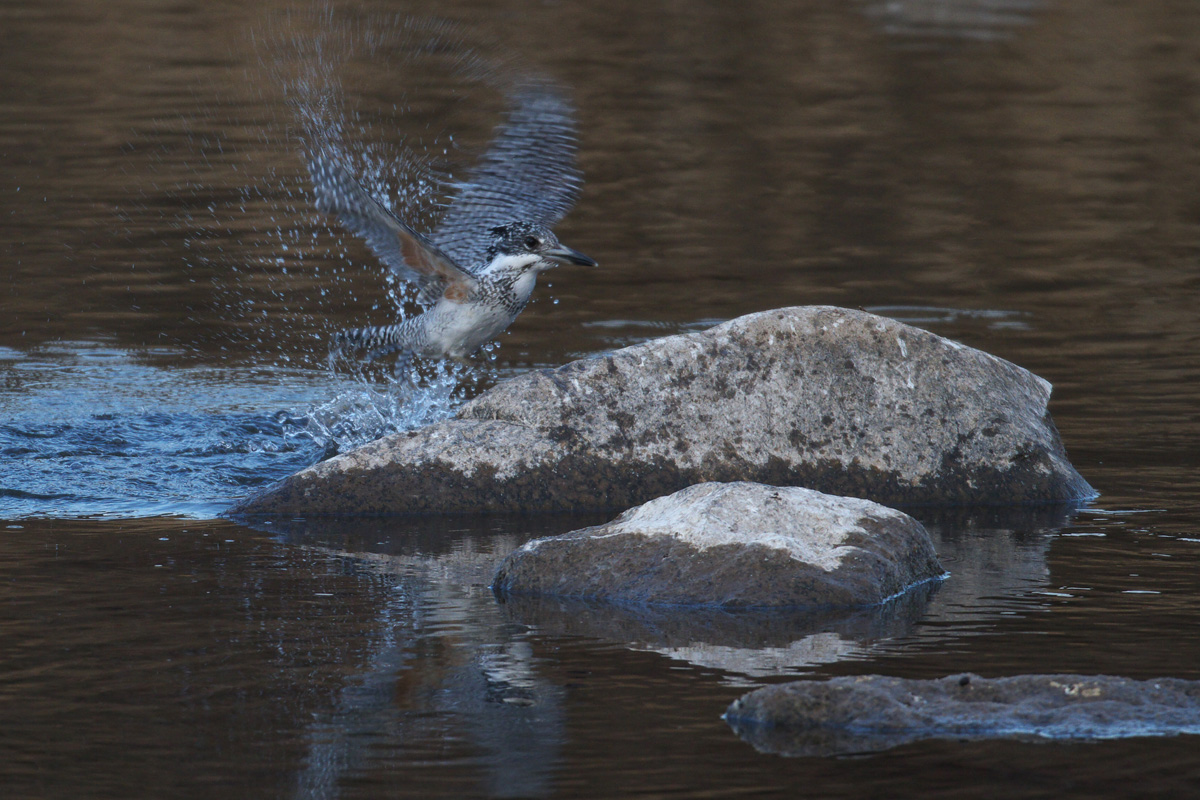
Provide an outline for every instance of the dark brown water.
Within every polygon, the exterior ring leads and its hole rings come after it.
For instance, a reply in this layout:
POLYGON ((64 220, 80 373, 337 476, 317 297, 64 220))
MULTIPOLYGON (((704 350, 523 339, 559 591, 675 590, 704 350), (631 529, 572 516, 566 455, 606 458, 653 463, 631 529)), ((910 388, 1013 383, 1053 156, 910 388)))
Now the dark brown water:
POLYGON ((0 7, 0 513, 0 791, 4 797, 897 797, 1193 797, 1200 793, 1200 744, 1194 736, 1067 744, 925 742, 862 758, 791 759, 755 752, 719 719, 726 705, 749 687, 790 677, 872 673, 931 678, 968 669, 992 676, 1055 671, 1200 679, 1200 6, 1179 0, 1128 3, 985 0, 699 4, 344 3, 328 11, 280 4, 9 1, 0 7), (236 498, 343 445, 446 413, 457 380, 471 384, 767 308, 814 302, 872 309, 999 354, 1054 382, 1052 410, 1072 459, 1102 496, 1070 516, 1000 511, 923 514, 952 576, 936 593, 856 615, 671 615, 552 604, 499 605, 486 588, 495 561, 522 541, 597 521, 570 517, 332 522, 284 521, 257 531, 213 519, 236 498), (435 15, 481 52, 548 73, 572 89, 579 110, 584 192, 558 233, 603 268, 558 270, 490 358, 445 379, 414 405, 388 385, 329 373, 324 356, 332 330, 390 319, 393 300, 364 247, 331 229, 311 211, 284 81, 357 48, 337 73, 357 130, 387 153, 413 151, 452 171, 486 140, 502 102, 407 47, 435 15))

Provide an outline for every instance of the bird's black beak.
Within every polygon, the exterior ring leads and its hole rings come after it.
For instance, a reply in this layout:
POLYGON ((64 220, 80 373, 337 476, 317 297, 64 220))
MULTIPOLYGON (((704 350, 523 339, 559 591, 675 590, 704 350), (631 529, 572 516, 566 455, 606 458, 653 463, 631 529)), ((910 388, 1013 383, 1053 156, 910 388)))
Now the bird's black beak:
POLYGON ((593 259, 579 252, 560 243, 559 245, 542 253, 545 257, 562 262, 575 264, 583 266, 598 266, 597 262, 593 259))

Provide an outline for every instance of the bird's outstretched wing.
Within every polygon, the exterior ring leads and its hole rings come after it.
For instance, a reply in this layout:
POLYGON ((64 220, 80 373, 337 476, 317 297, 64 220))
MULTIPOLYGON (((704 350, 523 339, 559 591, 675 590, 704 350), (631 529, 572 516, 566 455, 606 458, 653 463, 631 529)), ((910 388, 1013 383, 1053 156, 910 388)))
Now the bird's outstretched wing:
POLYGON ((465 181, 459 184, 446 213, 430 236, 430 240, 466 269, 475 270, 483 265, 491 238, 491 229, 514 221, 528 221, 551 227, 564 216, 575 202, 582 181, 576 163, 576 138, 573 106, 562 91, 547 82, 530 80, 522 83, 510 92, 511 108, 506 119, 497 129, 494 138, 465 181))
POLYGON ((474 276, 457 265, 449 255, 399 219, 374 198, 351 174, 344 165, 325 153, 310 153, 308 163, 319 210, 336 216, 346 228, 363 238, 377 257, 401 277, 417 284, 423 301, 432 301, 444 294, 454 300, 465 299, 476 291, 478 283, 474 276))

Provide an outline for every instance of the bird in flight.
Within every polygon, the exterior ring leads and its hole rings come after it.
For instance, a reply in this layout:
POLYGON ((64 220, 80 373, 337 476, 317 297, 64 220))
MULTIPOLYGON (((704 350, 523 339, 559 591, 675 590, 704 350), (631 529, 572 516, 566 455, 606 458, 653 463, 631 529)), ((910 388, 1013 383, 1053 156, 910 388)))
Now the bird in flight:
POLYGON ((308 155, 318 210, 336 216, 344 227, 363 238, 377 257, 399 277, 416 284, 423 313, 395 324, 345 330, 338 335, 337 350, 366 351, 373 358, 398 352, 404 361, 415 355, 432 358, 464 358, 506 330, 529 302, 538 275, 562 262, 595 267, 596 261, 560 243, 550 228, 573 206, 581 181, 575 162, 575 126, 572 106, 559 89, 543 82, 528 82, 510 92, 511 108, 465 182, 458 184, 445 214, 430 234, 420 234, 371 195, 337 159, 319 150, 308 155))

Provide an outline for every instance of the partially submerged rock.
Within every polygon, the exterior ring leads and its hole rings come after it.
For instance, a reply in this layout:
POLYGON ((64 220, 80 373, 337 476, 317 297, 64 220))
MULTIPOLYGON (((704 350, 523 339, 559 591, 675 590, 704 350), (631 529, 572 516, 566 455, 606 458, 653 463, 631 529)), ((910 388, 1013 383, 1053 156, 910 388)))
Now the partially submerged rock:
POLYGON ((699 482, 748 480, 775 485, 800 486, 892 504, 1011 504, 1073 502, 1095 494, 1070 464, 1047 409, 1051 384, 1009 362, 888 318, 833 307, 800 307, 751 314, 698 333, 666 337, 549 370, 534 371, 498 385, 461 408, 455 419, 387 437, 299 472, 236 506, 232 514, 365 514, 411 512, 531 512, 623 509, 699 482))
POLYGON ((625 512, 610 523, 554 537, 533 540, 506 557, 492 585, 498 594, 593 598, 623 603, 752 607, 866 606, 880 603, 918 584, 944 575, 925 529, 910 516, 868 501, 826 495, 802 488, 781 488, 749 483, 704 483, 625 512))
POLYGON ((991 679, 965 673, 936 680, 913 680, 873 675, 798 682, 764 687, 741 697, 728 708, 724 717, 739 735, 761 750, 789 755, 826 755, 880 750, 926 738, 977 739, 1003 737, 1045 740, 1084 740, 1200 733, 1200 682, 1166 678, 1141 681, 1112 676, 1028 675, 991 679))

